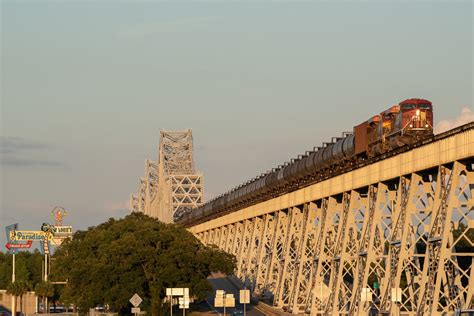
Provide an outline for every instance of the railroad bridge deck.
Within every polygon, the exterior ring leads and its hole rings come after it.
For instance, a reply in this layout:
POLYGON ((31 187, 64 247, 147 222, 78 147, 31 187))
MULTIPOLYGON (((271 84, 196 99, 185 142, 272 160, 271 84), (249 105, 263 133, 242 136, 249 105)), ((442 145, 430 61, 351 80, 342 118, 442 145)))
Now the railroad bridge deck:
POLYGON ((403 315, 452 314, 458 309, 474 306, 474 124, 470 123, 412 149, 334 177, 258 203, 194 224, 189 228, 202 242, 214 245, 237 256, 237 274, 256 294, 271 298, 275 306, 294 314, 347 315, 366 314, 368 309, 394 314, 400 311, 403 315))

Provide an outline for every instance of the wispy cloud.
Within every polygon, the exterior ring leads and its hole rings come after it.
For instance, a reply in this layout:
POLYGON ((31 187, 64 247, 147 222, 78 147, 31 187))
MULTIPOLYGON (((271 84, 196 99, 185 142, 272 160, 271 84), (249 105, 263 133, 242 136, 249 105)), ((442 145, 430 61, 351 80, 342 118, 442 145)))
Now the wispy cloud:
POLYGON ((0 136, 0 154, 9 154, 16 153, 23 150, 36 149, 46 149, 51 147, 44 143, 28 140, 19 137, 5 136, 0 136))
POLYGON ((40 166, 52 167, 56 167, 63 166, 63 163, 62 163, 58 161, 49 160, 33 159, 27 159, 15 157, 0 157, 0 165, 19 167, 40 166))
POLYGON ((467 123, 472 122, 474 121, 474 113, 470 108, 466 107, 464 107, 461 112, 461 113, 458 117, 451 119, 443 120, 437 123, 434 129, 435 134, 438 134, 449 130, 467 123))
POLYGON ((156 20, 144 22, 138 24, 132 25, 127 26, 117 32, 117 37, 122 38, 136 38, 145 37, 153 34, 167 32, 190 29, 194 27, 199 24, 213 20, 213 18, 209 17, 184 17, 182 18, 178 18, 162 20, 156 20))
POLYGON ((38 141, 28 140, 20 137, 4 136, 0 136, 0 165, 4 166, 21 167, 30 167, 34 166, 47 167, 57 167, 65 165, 59 161, 41 158, 34 158, 40 152, 53 149, 51 145, 38 141))

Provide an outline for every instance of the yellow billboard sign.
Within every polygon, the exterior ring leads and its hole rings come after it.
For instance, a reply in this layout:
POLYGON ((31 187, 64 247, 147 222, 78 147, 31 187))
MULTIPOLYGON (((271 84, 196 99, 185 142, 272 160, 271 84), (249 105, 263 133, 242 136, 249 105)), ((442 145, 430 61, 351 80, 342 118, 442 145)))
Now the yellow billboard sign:
POLYGON ((11 232, 10 230, 10 240, 15 241, 26 241, 30 240, 35 241, 40 241, 44 240, 47 235, 48 239, 52 239, 53 237, 52 233, 41 231, 21 231, 17 230, 17 231, 12 230, 11 232))

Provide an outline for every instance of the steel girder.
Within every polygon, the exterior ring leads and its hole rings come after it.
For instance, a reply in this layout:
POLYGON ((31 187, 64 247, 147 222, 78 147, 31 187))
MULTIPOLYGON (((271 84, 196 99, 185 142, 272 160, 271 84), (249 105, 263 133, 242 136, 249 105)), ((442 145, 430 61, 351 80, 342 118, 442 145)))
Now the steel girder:
POLYGON ((369 309, 392 314, 401 313, 405 315, 433 315, 452 314, 455 309, 473 307, 474 291, 474 159, 470 158, 428 169, 321 198, 317 200, 238 221, 198 233, 198 238, 207 244, 214 244, 226 251, 236 255, 238 264, 236 273, 255 294, 271 301, 277 307, 295 314, 326 315, 366 315, 369 309), (363 302, 360 295, 368 290, 372 295, 372 302, 363 302), (395 289, 401 290, 401 302, 395 302, 395 289))
POLYGON ((204 186, 202 174, 195 170, 193 156, 193 139, 191 130, 184 131, 160 131, 160 142, 158 154, 158 161, 145 160, 145 176, 140 179, 137 196, 132 195, 130 199, 130 212, 142 212, 152 217, 155 217, 164 222, 172 222, 184 214, 188 213, 199 206, 203 203, 203 190, 204 186))

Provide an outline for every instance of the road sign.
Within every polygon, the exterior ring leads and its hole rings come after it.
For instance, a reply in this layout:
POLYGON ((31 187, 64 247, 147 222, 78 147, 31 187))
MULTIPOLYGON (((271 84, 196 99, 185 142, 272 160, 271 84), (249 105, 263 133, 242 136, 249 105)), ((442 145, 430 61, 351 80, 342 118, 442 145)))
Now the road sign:
POLYGON ((14 249, 20 249, 31 248, 32 244, 32 240, 28 240, 27 243, 23 244, 15 243, 8 243, 4 246, 9 250, 16 248, 14 249))
POLYGON ((189 288, 166 288, 166 295, 169 296, 189 296, 189 288))
POLYGON ((136 292, 129 301, 131 302, 134 307, 138 307, 141 303, 143 301, 141 297, 140 297, 136 292))
POLYGON ((230 297, 229 294, 227 294, 225 298, 225 306, 228 307, 235 307, 235 298, 233 297, 233 293, 230 297))
POLYGON ((401 288, 397 287, 399 288, 392 288, 391 291, 391 301, 394 302, 401 302, 402 300, 402 293, 401 288))
POLYGON ((184 297, 179 297, 179 308, 182 309, 189 309, 189 305, 190 301, 188 296, 187 298, 186 296, 184 297))
POLYGON ((231 293, 225 293, 225 291, 221 290, 216 290, 216 295, 214 301, 215 308, 216 307, 225 307, 223 308, 230 307, 235 307, 235 299, 233 294, 231 293))
POLYGON ((366 302, 368 302, 372 301, 372 293, 370 288, 362 288, 361 295, 361 301, 366 302))
MULTIPOLYGON (((18 223, 14 223, 16 224, 9 225, 5 227, 6 233, 7 243, 12 244, 16 244, 19 242, 12 242, 10 236, 11 236, 11 232, 17 230, 18 228, 18 223)), ((14 254, 18 253, 19 250, 16 248, 9 248, 9 252, 12 254, 14 254)))
POLYGON ((135 307, 131 308, 131 313, 135 314, 139 314, 141 310, 140 309, 139 307, 135 307))
POLYGON ((240 304, 249 304, 250 302, 250 290, 244 289, 246 290, 240 290, 239 294, 239 298, 240 304))
POLYGON ((214 300, 214 306, 217 307, 224 307, 224 298, 222 297, 218 297, 216 296, 214 300))

